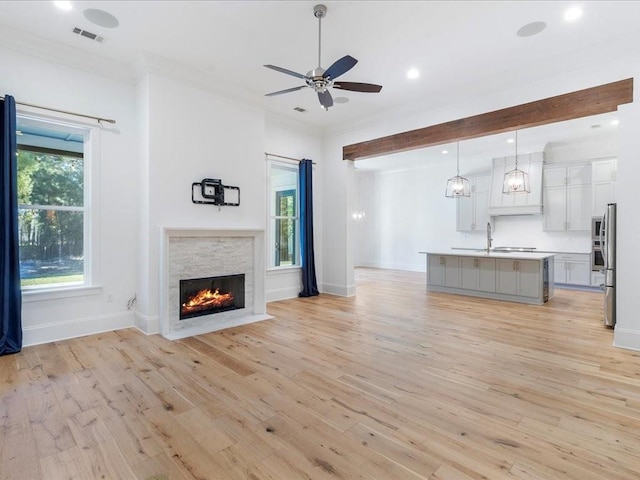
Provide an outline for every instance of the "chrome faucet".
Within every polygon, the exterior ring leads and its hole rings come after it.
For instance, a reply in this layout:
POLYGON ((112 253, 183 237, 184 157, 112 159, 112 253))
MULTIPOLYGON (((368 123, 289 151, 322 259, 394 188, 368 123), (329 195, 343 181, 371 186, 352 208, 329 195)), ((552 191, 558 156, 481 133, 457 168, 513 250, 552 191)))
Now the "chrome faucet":
POLYGON ((487 245, 486 250, 488 253, 491 249, 492 243, 491 229, 491 225, 489 221, 487 224, 487 245))

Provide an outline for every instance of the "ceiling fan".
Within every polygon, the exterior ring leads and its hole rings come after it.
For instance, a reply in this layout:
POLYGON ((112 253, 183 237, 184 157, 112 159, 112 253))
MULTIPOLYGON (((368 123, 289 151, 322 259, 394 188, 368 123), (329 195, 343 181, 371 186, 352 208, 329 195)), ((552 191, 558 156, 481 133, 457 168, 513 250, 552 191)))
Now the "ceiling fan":
POLYGON ((333 99, 327 87, 329 87, 358 92, 379 93, 383 86, 368 83, 352 82, 338 82, 334 80, 353 68, 358 61, 349 55, 344 56, 335 62, 325 71, 321 66, 321 20, 326 16, 327 6, 319 4, 314 7, 314 15, 318 20, 319 41, 318 56, 318 67, 310 71, 305 75, 280 67, 273 65, 263 65, 266 67, 304 80, 306 85, 304 85, 266 94, 265 96, 273 96, 288 93, 309 87, 314 89, 317 93, 321 105, 326 110, 333 105, 333 99))

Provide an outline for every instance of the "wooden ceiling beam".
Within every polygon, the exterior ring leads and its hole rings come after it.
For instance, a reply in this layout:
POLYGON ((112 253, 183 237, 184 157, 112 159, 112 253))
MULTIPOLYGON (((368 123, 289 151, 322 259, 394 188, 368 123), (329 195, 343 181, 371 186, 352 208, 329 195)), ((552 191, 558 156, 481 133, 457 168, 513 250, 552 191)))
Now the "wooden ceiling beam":
POLYGON ((357 160, 416 149, 516 130, 616 111, 619 105, 633 102, 633 78, 623 80, 499 110, 375 139, 343 147, 343 160, 357 160))

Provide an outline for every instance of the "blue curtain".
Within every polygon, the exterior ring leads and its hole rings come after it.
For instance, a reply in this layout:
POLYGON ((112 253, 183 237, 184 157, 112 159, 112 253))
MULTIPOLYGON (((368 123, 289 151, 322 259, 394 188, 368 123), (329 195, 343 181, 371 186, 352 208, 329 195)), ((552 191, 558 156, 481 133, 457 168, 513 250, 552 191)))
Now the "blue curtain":
POLYGON ((300 229, 302 276, 303 289, 299 294, 300 297, 306 297, 319 295, 317 284, 315 268, 314 242, 313 225, 313 199, 312 168, 313 164, 311 160, 305 159, 300 162, 299 168, 300 190, 300 229))
POLYGON ((0 355, 15 353, 20 351, 22 347, 21 306, 21 296, 18 245, 18 213, 17 180, 16 125, 16 111, 15 100, 10 96, 6 96, 4 100, 0 100, 0 355))

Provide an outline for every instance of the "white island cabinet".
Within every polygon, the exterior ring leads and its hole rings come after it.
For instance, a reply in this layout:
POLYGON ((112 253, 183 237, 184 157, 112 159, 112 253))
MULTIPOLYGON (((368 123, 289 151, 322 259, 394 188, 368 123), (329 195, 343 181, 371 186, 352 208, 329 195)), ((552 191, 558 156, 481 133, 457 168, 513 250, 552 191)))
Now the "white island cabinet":
POLYGON ((516 260, 509 258, 496 259, 496 275, 497 279, 496 286, 496 292, 504 294, 536 298, 540 296, 542 284, 540 280, 540 262, 536 260, 524 260, 520 259, 516 260))
POLYGON ((460 267, 460 287, 467 290, 476 290, 486 292, 496 292, 496 270, 495 259, 491 258, 482 258, 461 256, 459 259, 460 267))
POLYGON ((434 255, 429 257, 427 271, 429 283, 445 287, 459 287, 459 260, 457 256, 445 255, 434 255))
POLYGON ((554 292, 554 254, 548 253, 510 252, 488 252, 481 250, 451 250, 436 252, 418 252, 427 256, 427 290, 533 304, 542 304, 552 297, 554 292))

